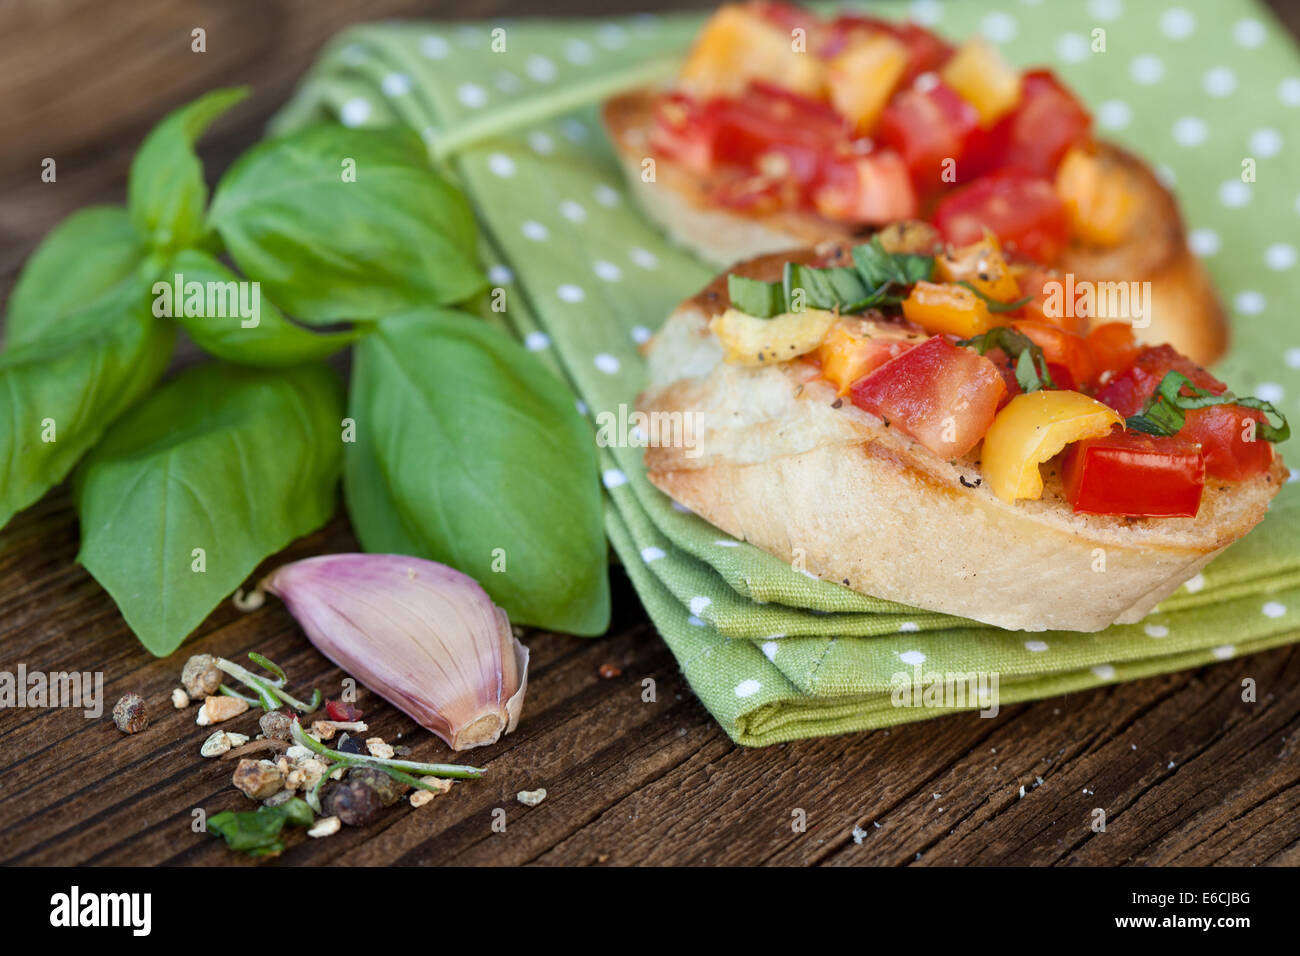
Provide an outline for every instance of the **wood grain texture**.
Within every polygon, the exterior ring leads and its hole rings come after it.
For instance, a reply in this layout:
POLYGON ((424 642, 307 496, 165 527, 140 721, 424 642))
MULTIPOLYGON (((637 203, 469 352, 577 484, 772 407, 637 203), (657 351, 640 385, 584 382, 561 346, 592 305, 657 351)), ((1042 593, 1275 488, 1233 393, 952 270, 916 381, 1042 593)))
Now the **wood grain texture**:
MULTIPOLYGON (((614 567, 615 619, 607 638, 591 641, 538 632, 524 636, 534 654, 527 703, 519 732, 463 758, 489 767, 485 780, 460 784, 423 809, 395 806, 370 827, 316 842, 297 835, 278 864, 1125 864, 1300 864, 1300 648, 1286 648, 1202 669, 1004 709, 996 720, 959 716, 877 732, 749 750, 732 746, 691 693, 620 571, 614 567), (516 803, 515 792, 541 786, 550 796, 534 809, 516 803), (1258 682, 1258 703, 1242 703, 1240 684, 1247 676, 1258 682), (1089 828, 1096 807, 1108 816, 1105 834, 1089 828), (657 701, 641 701, 642 680, 656 681, 657 701), (507 813, 504 834, 490 828, 497 808, 507 813), (623 675, 603 680, 597 670, 609 662, 623 675), (800 810, 807 816, 806 833, 791 827, 800 810)), ((197 756, 208 731, 167 701, 187 653, 266 653, 287 668, 295 686, 336 693, 342 674, 315 652, 278 602, 248 615, 223 604, 176 656, 156 661, 139 647, 109 598, 76 563, 77 524, 65 489, 58 489, 0 531, 0 669, 103 671, 106 708, 128 690, 144 694, 153 715, 150 729, 131 738, 74 710, 0 710, 0 861, 8 863, 251 865, 190 826, 192 813, 250 806, 228 783, 233 763, 197 756)), ((126 169, 140 138, 165 111, 214 86, 251 82, 254 96, 217 124, 201 149, 212 180, 251 142, 329 36, 349 23, 386 16, 594 15, 627 5, 569 0, 421 4, 397 0, 348 3, 317 0, 15 0, 0 6, 0 196, 0 297, 6 299, 23 260, 58 219, 87 203, 123 201, 126 169), (208 54, 189 53, 189 30, 208 29, 208 54), (39 182, 40 160, 58 158, 58 183, 39 182)), ((368 693, 360 701, 374 733, 408 743, 420 759, 453 759, 443 744, 368 693)), ((275 562, 357 546, 342 514, 324 530, 294 544, 275 562)), ((255 733, 251 713, 225 726, 255 733)), ((1296 10, 1278 0, 1279 13, 1296 29, 1296 10)))

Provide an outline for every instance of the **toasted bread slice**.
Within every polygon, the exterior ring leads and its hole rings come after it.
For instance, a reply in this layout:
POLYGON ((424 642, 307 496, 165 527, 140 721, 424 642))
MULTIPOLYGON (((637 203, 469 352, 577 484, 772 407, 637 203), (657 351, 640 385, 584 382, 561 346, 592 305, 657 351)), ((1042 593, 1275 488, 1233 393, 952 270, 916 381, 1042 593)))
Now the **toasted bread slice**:
MULTIPOLYGON (((839 398, 813 365, 798 360, 759 368, 728 364, 708 322, 730 304, 724 275, 679 307, 647 345, 648 385, 637 405, 645 413, 690 413, 696 416, 698 441, 692 448, 650 447, 645 454, 649 478, 658 488, 720 528, 816 575, 868 594, 1017 630, 1099 630, 1113 623, 1135 622, 1262 519, 1285 478, 1285 468, 1276 456, 1270 473, 1242 482, 1208 481, 1196 518, 1129 518, 1075 514, 1063 497, 1059 475, 1046 465, 1043 499, 1005 503, 981 483, 977 457, 947 462, 886 423, 839 398)), ((786 260, 811 261, 812 251, 759 257, 732 270, 754 278, 775 280, 786 260)))
MULTIPOLYGON (((1133 220, 1141 224, 1130 238, 1116 246, 1094 247, 1076 241, 1055 266, 1083 281, 1151 282, 1150 326, 1138 330, 1139 337, 1152 344, 1169 343, 1202 366, 1214 363, 1228 347, 1228 325, 1205 268, 1189 248, 1176 199, 1144 162, 1112 144, 1099 144, 1098 154, 1125 174, 1138 201, 1133 220)), ((718 268, 757 256, 800 248, 827 239, 848 239, 871 231, 867 228, 855 229, 812 213, 792 211, 754 217, 708 204, 712 184, 667 158, 656 156, 654 182, 643 181, 641 163, 650 154, 649 133, 652 127, 654 90, 633 91, 606 102, 603 119, 632 189, 646 215, 675 240, 718 268)))

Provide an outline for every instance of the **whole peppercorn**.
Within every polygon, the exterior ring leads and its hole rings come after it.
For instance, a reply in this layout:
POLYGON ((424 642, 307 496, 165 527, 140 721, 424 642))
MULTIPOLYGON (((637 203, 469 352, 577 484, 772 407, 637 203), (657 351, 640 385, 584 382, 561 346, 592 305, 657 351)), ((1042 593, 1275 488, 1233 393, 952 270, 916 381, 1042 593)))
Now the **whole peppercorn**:
POLYGON ((382 807, 388 807, 399 801, 408 789, 407 785, 396 780, 382 771, 368 767, 355 767, 348 772, 347 780, 360 783, 372 789, 379 796, 382 807))
POLYGON ((216 694, 222 681, 222 673, 215 665, 215 659, 209 653, 190 656, 183 668, 181 677, 182 683, 191 698, 207 697, 216 694))
POLYGON ((363 743, 360 738, 345 734, 340 737, 337 748, 341 753, 362 754, 366 753, 363 743))
POLYGON ((270 739, 287 740, 291 738, 291 729, 293 722, 293 717, 281 711, 269 711, 261 716, 259 724, 263 734, 270 739))
POLYGON ((149 720, 144 700, 137 694, 132 693, 124 696, 117 702, 112 711, 113 720, 118 729, 127 734, 133 734, 143 730, 148 726, 149 720))
POLYGON ((337 816, 345 824, 351 826, 364 826, 374 818, 382 807, 380 796, 375 790, 361 782, 348 779, 332 786, 327 792, 322 802, 323 811, 325 816, 337 816))

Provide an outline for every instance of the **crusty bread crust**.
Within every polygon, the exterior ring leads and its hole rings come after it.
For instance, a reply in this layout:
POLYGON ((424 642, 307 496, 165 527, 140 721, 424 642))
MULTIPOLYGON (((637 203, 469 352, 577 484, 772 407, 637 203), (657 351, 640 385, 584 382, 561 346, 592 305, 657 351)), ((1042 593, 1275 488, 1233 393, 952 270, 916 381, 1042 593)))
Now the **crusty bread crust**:
MULTIPOLYGON (((1138 200, 1135 220, 1141 224, 1128 241, 1105 249, 1075 242, 1055 266, 1083 281, 1151 281, 1150 327, 1138 330, 1139 337, 1152 344, 1169 343, 1201 365, 1209 365, 1222 356, 1228 346, 1228 328, 1224 312, 1203 265, 1190 250, 1176 199, 1142 160, 1112 144, 1099 144, 1099 152, 1130 176, 1131 187, 1138 200)), ((718 268, 765 254, 797 249, 825 239, 845 240, 871 230, 855 229, 811 213, 789 212, 754 217, 707 203, 711 183, 665 157, 655 157, 655 181, 643 181, 641 163, 649 154, 648 135, 651 128, 654 90, 633 91, 606 102, 603 119, 634 194, 645 214, 675 240, 718 268)))
MULTIPOLYGON (((715 525, 815 575, 868 594, 1017 630, 1098 630, 1116 622, 1135 622, 1262 519, 1286 475, 1278 457, 1270 473, 1241 483, 1208 482, 1197 518, 1139 519, 1075 514, 1064 500, 1059 476, 1047 465, 1042 500, 1004 503, 980 482, 977 457, 946 462, 884 422, 842 400, 811 364, 799 361, 758 368, 727 364, 707 322, 728 306, 724 277, 678 308, 647 346, 648 387, 637 402, 640 411, 695 414, 697 441, 693 448, 651 447, 646 452, 647 473, 656 486, 715 525)), ((773 255, 741 265, 739 272, 772 280, 789 255, 773 255)))

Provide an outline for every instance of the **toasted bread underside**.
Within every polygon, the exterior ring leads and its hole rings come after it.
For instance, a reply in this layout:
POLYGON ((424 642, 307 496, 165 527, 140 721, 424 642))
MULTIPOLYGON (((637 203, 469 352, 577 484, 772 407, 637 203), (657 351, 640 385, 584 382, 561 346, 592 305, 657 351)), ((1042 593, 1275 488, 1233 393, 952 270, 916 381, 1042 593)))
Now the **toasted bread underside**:
MULTIPOLYGON (((644 413, 695 415, 694 447, 649 447, 646 453, 647 476, 657 487, 716 526, 815 575, 871 595, 1017 630, 1094 630, 1138 620, 1262 519, 1286 472, 1278 458, 1269 474, 1239 483, 1208 481, 1197 518, 1134 519, 1075 514, 1063 497, 1060 480, 1050 465, 1044 467, 1045 493, 1040 501, 1003 502, 979 482, 978 458, 946 462, 884 422, 841 399, 811 364, 797 361, 757 369, 727 364, 707 321, 726 306, 725 283, 719 280, 680 307, 647 346, 649 382, 637 405, 644 413)), ((774 278, 787 254, 746 263, 739 271, 757 278, 774 278)))
MULTIPOLYGON (((1124 171, 1138 204, 1133 219, 1140 224, 1130 239, 1114 247, 1099 248, 1075 242, 1056 266, 1081 281, 1151 282, 1150 325, 1139 329, 1139 337, 1153 344, 1169 343, 1201 365, 1210 365, 1223 355, 1229 341, 1226 317, 1202 263, 1190 250, 1176 200, 1144 162, 1112 144, 1100 144, 1100 155, 1124 171)), ((607 101, 603 118, 634 194, 645 214, 665 232, 706 261, 721 268, 756 256, 800 248, 825 239, 848 240, 869 230, 852 228, 814 214, 795 211, 757 217, 708 205, 711 183, 665 157, 655 157, 655 180, 647 182, 642 175, 642 160, 650 155, 649 134, 652 124, 653 91, 640 89, 607 101)), ((1105 321, 1127 318, 1112 314, 1105 321)))

